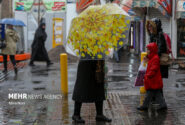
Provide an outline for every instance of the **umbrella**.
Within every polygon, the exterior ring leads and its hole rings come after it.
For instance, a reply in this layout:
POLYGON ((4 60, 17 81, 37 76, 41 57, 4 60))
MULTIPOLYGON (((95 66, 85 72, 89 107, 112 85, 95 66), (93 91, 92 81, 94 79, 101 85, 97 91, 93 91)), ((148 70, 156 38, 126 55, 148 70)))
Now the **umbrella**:
POLYGON ((124 11, 118 5, 114 4, 108 4, 104 5, 97 5, 91 6, 89 7, 85 10, 77 17, 72 20, 71 27, 69 33, 68 40, 68 44, 76 54, 78 56, 85 59, 101 59, 105 57, 107 54, 108 56, 110 52, 109 50, 113 48, 116 49, 122 46, 126 43, 130 24, 130 18, 128 14, 124 11))
POLYGON ((121 3, 122 9, 124 9, 127 13, 128 11, 128 14, 133 16, 137 14, 132 10, 132 6, 133 0, 123 0, 121 3))
POLYGON ((25 22, 23 22, 20 20, 19 20, 12 18, 5 18, 1 20, 0 19, 0 24, 7 24, 17 26, 27 26, 23 23, 25 22))

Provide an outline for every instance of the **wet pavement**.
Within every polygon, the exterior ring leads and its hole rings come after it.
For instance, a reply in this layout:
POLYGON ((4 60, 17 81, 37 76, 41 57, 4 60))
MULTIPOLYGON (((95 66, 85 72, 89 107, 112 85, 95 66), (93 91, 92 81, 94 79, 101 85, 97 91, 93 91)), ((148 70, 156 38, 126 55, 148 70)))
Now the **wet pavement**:
MULTIPOLYGON (((60 67, 57 63, 49 67, 47 67, 45 63, 36 63, 35 67, 26 66, 26 62, 25 61, 24 68, 20 66, 18 75, 16 77, 11 69, 6 77, 0 72, 0 76, 5 79, 0 82, 0 125, 75 125, 71 119, 73 112, 73 107, 74 103, 71 98, 76 77, 77 67, 77 63, 72 63, 68 64, 68 73, 69 93, 67 97, 61 94, 60 87, 60 67), (25 99, 8 99, 8 94, 12 93, 26 93, 29 98, 25 99)), ((104 103, 104 114, 113 119, 112 123, 99 123, 95 121, 95 117, 96 113, 94 104, 92 103, 83 104, 81 114, 85 120, 87 125, 185 125, 185 70, 181 70, 172 67, 170 70, 170 75, 168 79, 164 79, 164 95, 169 109, 165 111, 157 111, 153 104, 147 112, 137 111, 136 108, 142 102, 144 95, 139 94, 139 87, 134 87, 134 83, 139 65, 139 57, 131 54, 124 54, 121 59, 121 63, 107 62, 108 68, 108 92, 107 99, 104 103)))

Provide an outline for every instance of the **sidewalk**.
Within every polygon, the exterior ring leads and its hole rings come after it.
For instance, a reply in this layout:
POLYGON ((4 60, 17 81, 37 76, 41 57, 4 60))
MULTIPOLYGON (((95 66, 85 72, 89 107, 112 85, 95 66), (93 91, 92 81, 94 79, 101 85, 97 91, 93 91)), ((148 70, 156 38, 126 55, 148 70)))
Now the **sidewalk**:
MULTIPOLYGON (((95 118, 96 113, 94 104, 92 103, 83 104, 81 114, 85 120, 87 125, 185 125, 185 106, 184 102, 185 98, 185 80, 184 73, 185 75, 185 70, 172 69, 169 71, 170 75, 169 79, 164 79, 164 94, 168 107, 168 111, 162 111, 158 112, 153 109, 146 112, 137 111, 136 108, 140 103, 140 101, 143 97, 139 92, 139 88, 133 86, 139 65, 139 58, 133 55, 129 55, 125 54, 122 58, 123 62, 119 63, 109 62, 107 63, 109 68, 108 75, 108 96, 106 101, 104 101, 104 114, 109 117, 113 120, 111 124, 105 123, 96 123, 95 118)), ((9 100, 7 97, 8 93, 13 92, 35 94, 41 94, 42 96, 46 94, 54 94, 61 95, 60 84, 60 65, 56 63, 50 67, 47 67, 45 63, 36 63, 36 67, 29 67, 26 62, 23 64, 25 68, 19 69, 18 77, 14 78, 14 72, 10 71, 5 80, 0 82, 0 124, 5 125, 73 125, 72 117, 74 109, 74 103, 72 99, 72 93, 76 78, 77 67, 77 63, 72 63, 68 64, 68 82, 69 92, 68 97, 63 96, 59 99, 42 99, 22 100, 15 100, 17 101, 21 101, 26 103, 23 105, 10 105, 7 103, 14 100, 9 100)))

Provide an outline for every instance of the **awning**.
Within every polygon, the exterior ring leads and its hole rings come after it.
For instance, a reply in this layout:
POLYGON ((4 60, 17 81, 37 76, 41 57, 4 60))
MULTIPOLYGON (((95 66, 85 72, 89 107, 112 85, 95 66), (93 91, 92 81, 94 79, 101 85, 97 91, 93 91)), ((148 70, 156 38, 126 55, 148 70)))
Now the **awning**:
POLYGON ((169 15, 172 15, 172 0, 157 0, 158 4, 160 4, 166 11, 169 15))
POLYGON ((121 5, 122 9, 123 9, 128 13, 130 13, 128 14, 132 16, 136 15, 134 11, 132 9, 132 4, 133 0, 122 0, 121 5))
POLYGON ((124 11, 125 10, 131 17, 131 20, 134 21, 139 21, 142 19, 138 16, 136 16, 136 14, 132 8, 132 4, 133 0, 122 0, 120 4, 120 5, 124 11))
POLYGON ((185 19, 185 0, 178 0, 176 6, 176 18, 181 18, 185 19))
POLYGON ((136 16, 136 14, 133 10, 131 6, 132 6, 132 0, 124 0, 120 2, 120 0, 115 0, 112 2, 118 4, 121 8, 129 14, 131 18, 131 21, 139 21, 142 19, 138 16, 136 16))
POLYGON ((79 14, 81 12, 94 2, 96 1, 94 0, 77 0, 76 5, 76 10, 79 14))
POLYGON ((43 10, 45 9, 50 12, 53 11, 66 11, 66 0, 42 0, 38 1, 40 0, 14 0, 14 7, 15 11, 31 11, 31 9, 34 9, 34 11, 38 12, 38 8, 40 8, 37 6, 42 6, 44 7, 40 9, 41 12, 45 11, 43 10))
POLYGON ((167 10, 170 10, 166 8, 166 7, 170 8, 168 7, 171 6, 171 0, 133 0, 132 7, 133 8, 140 8, 149 7, 153 7, 159 9, 161 13, 167 17, 170 17, 171 13, 170 11, 168 12, 167 10))

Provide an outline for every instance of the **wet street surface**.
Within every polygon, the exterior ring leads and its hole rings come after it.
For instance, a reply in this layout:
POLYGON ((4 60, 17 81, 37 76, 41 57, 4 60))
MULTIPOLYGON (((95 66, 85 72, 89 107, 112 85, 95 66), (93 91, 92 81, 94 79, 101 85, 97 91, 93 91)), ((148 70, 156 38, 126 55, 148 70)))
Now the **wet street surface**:
MULTIPOLYGON (((68 83, 69 92, 68 96, 61 95, 60 84, 60 65, 56 63, 48 68, 45 63, 36 63, 36 67, 30 67, 24 64, 24 68, 19 67, 19 72, 17 76, 15 76, 13 71, 9 71, 8 75, 5 77, 3 73, 0 73, 0 77, 5 78, 4 80, 0 81, 0 125, 75 125, 72 120, 74 102, 72 100, 72 93, 76 78, 77 67, 77 63, 72 63, 68 64, 68 83), (25 93, 30 97, 26 99, 8 99, 8 94, 12 93, 25 93)), ((139 57, 129 54, 125 54, 122 58, 121 63, 107 62, 108 70, 108 88, 107 99, 104 103, 104 114, 113 120, 112 123, 106 123, 96 122, 95 119, 96 113, 94 103, 84 103, 82 106, 81 116, 85 119, 87 125, 185 125, 185 70, 180 70, 176 68, 171 68, 169 72, 170 74, 168 79, 164 79, 164 94, 168 108, 166 111, 157 111, 155 105, 151 106, 148 111, 137 111, 137 107, 141 104, 144 97, 139 91, 139 87, 134 87, 134 82, 137 75, 139 64, 139 57)))

